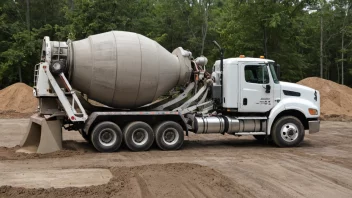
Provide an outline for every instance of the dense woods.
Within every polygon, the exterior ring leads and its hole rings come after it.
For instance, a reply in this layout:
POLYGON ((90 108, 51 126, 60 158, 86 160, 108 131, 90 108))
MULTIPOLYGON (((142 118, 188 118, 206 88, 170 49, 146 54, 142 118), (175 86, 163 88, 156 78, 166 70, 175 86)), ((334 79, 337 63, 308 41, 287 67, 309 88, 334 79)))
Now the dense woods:
POLYGON ((194 57, 202 55, 208 57, 209 61, 207 69, 211 70, 211 66, 218 57, 218 51, 211 41, 216 40, 225 48, 225 57, 237 57, 241 54, 253 57, 264 55, 268 58, 274 60, 281 65, 281 80, 295 82, 308 76, 321 76, 326 79, 352 86, 352 22, 351 11, 352 1, 348 0, 204 0, 57 0, 1 0, 0 5, 0 88, 19 81, 32 85, 34 65, 39 61, 41 41, 44 36, 50 36, 51 40, 81 39, 93 34, 114 30, 119 30, 137 32, 155 40, 170 51, 179 46, 192 51, 194 57))

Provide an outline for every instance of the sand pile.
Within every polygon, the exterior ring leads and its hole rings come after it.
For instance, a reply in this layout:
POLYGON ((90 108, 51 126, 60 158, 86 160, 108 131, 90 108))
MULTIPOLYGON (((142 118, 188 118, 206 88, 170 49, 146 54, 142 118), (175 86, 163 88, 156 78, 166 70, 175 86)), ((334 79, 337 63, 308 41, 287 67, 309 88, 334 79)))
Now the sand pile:
MULTIPOLYGON (((5 186, 0 186, 0 197, 87 197, 144 197, 151 198, 158 197, 162 198, 167 197, 240 197, 249 196, 252 194, 242 194, 239 188, 239 185, 220 173, 208 167, 195 164, 179 163, 171 163, 169 164, 157 164, 129 167, 114 167, 110 168, 113 178, 106 184, 87 187, 45 188, 29 188, 5 186)), ((54 177, 52 174, 50 177, 54 177)))
POLYGON ((33 89, 29 86, 23 83, 16 83, 1 90, 0 91, 0 113, 1 117, 6 117, 6 115, 23 114, 31 114, 36 111, 38 105, 38 101, 33 95, 33 89))
POLYGON ((348 121, 352 120, 352 88, 344 85, 341 85, 332 81, 327 80, 316 77, 309 77, 296 83, 307 86, 320 91, 321 97, 321 119, 326 120, 341 120, 348 121))

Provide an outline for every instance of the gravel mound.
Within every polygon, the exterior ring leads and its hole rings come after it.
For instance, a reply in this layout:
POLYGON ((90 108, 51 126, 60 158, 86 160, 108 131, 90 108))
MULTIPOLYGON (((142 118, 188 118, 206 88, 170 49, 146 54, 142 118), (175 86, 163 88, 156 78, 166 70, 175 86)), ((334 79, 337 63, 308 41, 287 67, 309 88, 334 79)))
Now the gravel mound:
POLYGON ((296 83, 307 86, 320 91, 321 97, 321 120, 330 120, 351 121, 352 119, 352 88, 344 85, 341 85, 332 81, 323 79, 316 77, 309 77, 296 83))
POLYGON ((15 118, 22 117, 19 115, 23 115, 26 117, 36 111, 38 105, 38 101, 33 95, 33 89, 29 86, 23 83, 16 83, 1 90, 0 91, 0 117, 10 118, 14 117, 15 118))

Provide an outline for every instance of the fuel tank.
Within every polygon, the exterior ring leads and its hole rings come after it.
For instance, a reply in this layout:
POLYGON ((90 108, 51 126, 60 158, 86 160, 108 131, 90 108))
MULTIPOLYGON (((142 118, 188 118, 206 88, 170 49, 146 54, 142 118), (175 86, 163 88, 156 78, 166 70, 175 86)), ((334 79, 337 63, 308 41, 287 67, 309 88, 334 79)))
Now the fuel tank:
POLYGON ((72 87, 88 95, 89 98, 111 107, 133 109, 148 104, 178 85, 184 85, 189 81, 192 69, 191 66, 191 53, 181 48, 177 48, 171 53, 155 41, 136 33, 120 31, 112 31, 104 33, 90 36, 82 40, 68 42, 68 53, 67 62, 69 78, 72 87))

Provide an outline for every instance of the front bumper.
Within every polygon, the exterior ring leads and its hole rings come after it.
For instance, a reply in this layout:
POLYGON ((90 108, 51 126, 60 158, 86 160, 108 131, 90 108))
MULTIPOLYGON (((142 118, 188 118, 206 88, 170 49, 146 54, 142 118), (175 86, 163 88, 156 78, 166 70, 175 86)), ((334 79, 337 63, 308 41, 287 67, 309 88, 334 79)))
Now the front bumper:
POLYGON ((309 121, 309 134, 316 133, 320 131, 320 120, 316 120, 312 121, 309 121))

